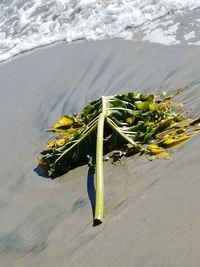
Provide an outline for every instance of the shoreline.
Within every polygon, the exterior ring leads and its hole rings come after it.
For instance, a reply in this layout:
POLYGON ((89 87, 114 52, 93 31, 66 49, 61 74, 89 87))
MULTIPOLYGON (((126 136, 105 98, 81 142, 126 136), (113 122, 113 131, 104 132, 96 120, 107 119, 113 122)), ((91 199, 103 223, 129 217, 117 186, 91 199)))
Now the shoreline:
POLYGON ((25 51, 19 52, 20 53, 14 55, 7 59, 3 60, 0 61, 0 65, 5 64, 18 60, 18 58, 24 57, 41 50, 51 49, 53 47, 61 45, 71 46, 79 44, 89 43, 93 43, 112 42, 124 42, 132 44, 142 44, 159 46, 168 47, 187 47, 191 48, 196 47, 200 47, 200 45, 199 44, 191 43, 179 43, 171 45, 167 44, 157 43, 152 41, 146 40, 135 39, 131 40, 127 40, 120 37, 112 37, 114 38, 99 40, 98 40, 78 39, 70 42, 67 42, 64 40, 55 41, 49 44, 47 44, 41 45, 25 51))

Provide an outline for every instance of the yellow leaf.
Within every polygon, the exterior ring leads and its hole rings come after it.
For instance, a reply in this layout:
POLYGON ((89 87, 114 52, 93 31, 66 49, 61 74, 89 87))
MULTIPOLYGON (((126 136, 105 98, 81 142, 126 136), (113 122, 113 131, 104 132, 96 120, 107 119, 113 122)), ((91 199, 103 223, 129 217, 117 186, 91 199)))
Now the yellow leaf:
POLYGON ((64 128, 66 129, 71 127, 73 125, 74 121, 72 118, 65 115, 61 117, 60 121, 55 124, 52 128, 54 130, 64 128))
POLYGON ((163 149, 157 145, 156 144, 151 144, 153 145, 149 145, 147 148, 149 149, 150 153, 156 155, 154 154, 159 154, 163 152, 163 149))
POLYGON ((67 142, 67 139, 65 138, 61 138, 59 139, 53 140, 48 143, 47 148, 55 148, 59 147, 63 145, 67 142))
POLYGON ((130 117, 126 118, 126 120, 127 124, 132 125, 134 122, 134 118, 133 117, 130 117))
POLYGON ((54 140, 50 141, 47 145, 47 148, 54 148, 56 145, 56 140, 54 140))
POLYGON ((189 139, 190 137, 189 135, 184 134, 182 135, 178 136, 180 137, 170 137, 166 139, 163 143, 163 145, 167 146, 168 147, 174 146, 179 144, 189 139))
POLYGON ((159 105, 150 103, 149 106, 149 110, 151 111, 158 110, 159 105))
POLYGON ((155 144, 151 144, 153 145, 150 145, 147 147, 150 152, 153 156, 150 158, 171 158, 172 156, 172 155, 162 149, 162 148, 155 144))

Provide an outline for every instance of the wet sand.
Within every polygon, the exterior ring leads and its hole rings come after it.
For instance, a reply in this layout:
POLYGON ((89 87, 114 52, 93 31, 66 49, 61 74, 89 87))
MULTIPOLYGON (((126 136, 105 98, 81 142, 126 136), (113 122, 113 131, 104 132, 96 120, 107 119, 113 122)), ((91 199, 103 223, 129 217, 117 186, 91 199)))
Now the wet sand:
POLYGON ((1 134, 0 145, 1 149, 0 172, 1 187, 0 192, 0 265, 4 267, 25 267, 39 266, 43 267, 88 266, 140 266, 144 267, 159 266, 198 266, 200 261, 200 221, 199 217, 200 201, 200 135, 195 136, 183 146, 175 149, 173 159, 149 161, 147 157, 134 156, 123 160, 115 166, 109 162, 105 162, 105 219, 103 224, 97 227, 92 226, 92 207, 94 199, 93 178, 86 166, 78 168, 54 180, 50 180, 38 175, 35 159, 46 144, 52 134, 46 132, 59 118, 64 113, 79 112, 88 101, 103 95, 108 95, 131 91, 157 93, 164 89, 168 91, 178 87, 187 87, 188 89, 179 99, 191 109, 191 114, 196 115, 200 114, 200 46, 166 46, 146 43, 117 40, 106 41, 75 43, 68 45, 62 43, 51 47, 39 49, 31 53, 20 56, 9 62, 0 64, 1 98, 0 108, 1 134))

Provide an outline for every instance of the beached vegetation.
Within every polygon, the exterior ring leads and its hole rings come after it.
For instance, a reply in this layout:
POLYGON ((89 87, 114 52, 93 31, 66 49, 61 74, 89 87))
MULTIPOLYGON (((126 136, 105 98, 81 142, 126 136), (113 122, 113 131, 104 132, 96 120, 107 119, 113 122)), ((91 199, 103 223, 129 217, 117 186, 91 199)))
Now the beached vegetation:
POLYGON ((39 164, 49 177, 54 178, 61 175, 78 166, 88 163, 89 167, 94 169, 96 177, 96 203, 94 219, 95 224, 101 223, 103 219, 104 205, 104 186, 103 161, 106 154, 113 152, 113 162, 124 156, 130 156, 136 154, 143 155, 147 155, 153 158, 171 158, 170 147, 180 144, 187 140, 199 130, 200 118, 186 118, 185 110, 182 105, 176 101, 176 96, 183 91, 180 89, 170 94, 163 92, 158 95, 148 95, 135 92, 111 96, 103 96, 96 100, 91 102, 83 109, 81 115, 73 114, 72 116, 64 115, 61 118, 50 130, 56 134, 55 139, 49 141, 47 146, 42 153, 43 156, 38 159, 39 164))

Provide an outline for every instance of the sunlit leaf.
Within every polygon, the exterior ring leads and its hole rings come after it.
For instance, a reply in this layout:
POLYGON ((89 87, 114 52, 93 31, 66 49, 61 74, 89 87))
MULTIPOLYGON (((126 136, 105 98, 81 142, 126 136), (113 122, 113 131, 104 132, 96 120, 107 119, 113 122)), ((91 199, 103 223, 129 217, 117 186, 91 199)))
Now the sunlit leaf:
POLYGON ((74 121, 72 118, 66 115, 65 115, 61 117, 60 121, 57 122, 52 128, 53 132, 54 130, 56 131, 58 129, 67 129, 71 127, 73 125, 74 121))
POLYGON ((135 119, 133 118, 135 117, 130 117, 126 118, 126 121, 128 125, 133 125, 135 119))
POLYGON ((147 148, 150 152, 150 153, 153 157, 151 158, 167 158, 165 159, 169 158, 168 159, 172 157, 172 155, 164 150, 164 148, 157 146, 159 145, 153 144, 151 146, 150 144, 147 148))
POLYGON ((180 144, 185 141, 189 139, 190 137, 189 135, 183 134, 183 135, 171 137, 171 136, 165 140, 162 144, 162 145, 166 147, 170 147, 180 144))
POLYGON ((154 154, 159 154, 163 152, 164 150, 162 148, 155 144, 151 144, 153 145, 149 145, 147 148, 149 149, 150 153, 156 155, 154 154))
POLYGON ((80 114, 73 114, 72 116, 64 115, 61 118, 51 129, 56 135, 55 139, 50 141, 45 149, 42 153, 43 157, 38 159, 39 166, 46 172, 47 176, 54 178, 63 174, 76 167, 87 163, 91 168, 96 169, 96 207, 98 216, 96 216, 98 221, 102 221, 103 213, 103 194, 98 191, 103 189, 103 156, 114 151, 117 156, 114 160, 118 160, 124 156, 130 156, 139 153, 139 155, 147 154, 154 158, 171 158, 172 156, 166 149, 182 144, 190 138, 196 133, 200 131, 200 117, 195 118, 185 118, 183 112, 182 104, 177 102, 174 98, 184 90, 179 89, 170 94, 162 91, 160 95, 146 95, 136 92, 132 92, 125 94, 110 96, 104 96, 91 102, 84 108, 80 114))
POLYGON ((67 144, 68 139, 66 138, 61 138, 59 139, 53 140, 48 143, 47 148, 56 148, 61 146, 65 144, 66 142, 67 144))

